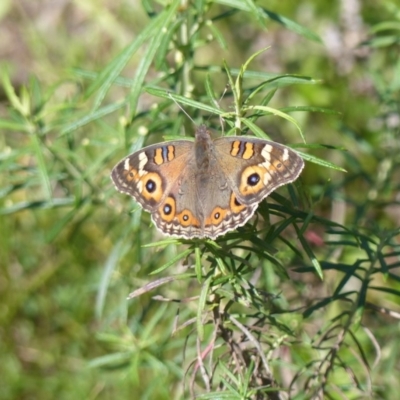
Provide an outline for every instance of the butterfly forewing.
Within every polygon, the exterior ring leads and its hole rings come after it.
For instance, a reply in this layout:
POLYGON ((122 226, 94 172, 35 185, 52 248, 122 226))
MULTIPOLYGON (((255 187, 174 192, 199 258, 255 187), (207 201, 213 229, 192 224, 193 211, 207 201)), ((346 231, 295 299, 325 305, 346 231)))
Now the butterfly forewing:
POLYGON ((302 158, 293 150, 277 143, 256 138, 242 137, 225 137, 216 140, 215 145, 221 165, 237 194, 239 200, 246 204, 258 203, 272 192, 281 186, 292 182, 298 178, 304 166, 302 158))

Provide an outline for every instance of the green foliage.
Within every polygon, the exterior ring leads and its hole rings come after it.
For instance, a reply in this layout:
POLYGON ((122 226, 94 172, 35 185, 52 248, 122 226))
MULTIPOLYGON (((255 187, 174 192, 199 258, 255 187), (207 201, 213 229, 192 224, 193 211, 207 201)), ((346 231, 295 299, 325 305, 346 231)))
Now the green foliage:
MULTIPOLYGON (((2 103, 0 107, 1 151, 0 247, 1 251, 0 308, 2 366, 0 399, 53 398, 227 399, 396 398, 398 390, 399 356, 396 321, 399 317, 400 215, 399 194, 400 8, 393 2, 383 0, 352 9, 327 3, 323 6, 306 1, 296 7, 279 2, 237 1, 176 1, 166 2, 143 1, 141 7, 131 4, 110 9, 106 2, 76 7, 87 21, 86 35, 43 34, 40 15, 29 15, 31 24, 25 27, 20 18, 17 25, 34 61, 27 66, 29 79, 18 79, 22 63, 12 59, 1 65, 2 103), (220 134, 251 133, 293 145, 308 163, 300 180, 270 195, 249 224, 213 241, 163 238, 150 223, 150 216, 113 189, 108 172, 121 157, 151 143, 193 134, 195 126, 175 103, 179 103, 197 123, 205 122, 220 134), (332 35, 342 42, 338 47, 331 43, 332 35), (269 72, 269 65, 278 66, 279 73, 269 72), (94 34, 100 25, 105 36, 94 34)), ((13 4, 5 2, 0 17, 12 22, 13 4)), ((68 16, 74 34, 74 17, 68 16)))

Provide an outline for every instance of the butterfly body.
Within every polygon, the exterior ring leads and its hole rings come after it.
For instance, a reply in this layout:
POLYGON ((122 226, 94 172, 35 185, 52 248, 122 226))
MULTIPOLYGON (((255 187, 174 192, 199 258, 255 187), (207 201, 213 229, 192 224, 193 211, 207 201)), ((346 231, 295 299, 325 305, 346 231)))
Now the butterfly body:
POLYGON ((202 124, 197 130, 194 142, 187 140, 178 140, 151 145, 121 160, 113 169, 111 177, 117 189, 122 192, 130 195, 147 211, 151 213, 153 221, 158 229, 165 234, 189 239, 209 237, 214 239, 227 232, 245 224, 254 213, 260 201, 277 188, 297 179, 305 163, 297 153, 285 146, 258 138, 237 136, 219 138, 213 141, 206 127, 202 124))

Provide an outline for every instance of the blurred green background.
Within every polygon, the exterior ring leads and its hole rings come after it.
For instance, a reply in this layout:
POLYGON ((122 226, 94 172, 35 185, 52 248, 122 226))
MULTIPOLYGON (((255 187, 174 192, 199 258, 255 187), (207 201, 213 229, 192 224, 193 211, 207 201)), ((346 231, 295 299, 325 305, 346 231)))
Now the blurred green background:
MULTIPOLYGON (((0 5, 0 58, 2 74, 0 113, 1 184, 0 275, 0 399, 33 399, 190 398, 184 385, 185 371, 197 349, 189 327, 172 336, 176 316, 182 322, 196 315, 197 303, 188 301, 179 307, 173 302, 154 301, 150 295, 159 294, 171 300, 199 295, 199 282, 177 281, 127 302, 127 295, 150 280, 149 274, 188 247, 142 247, 163 239, 150 223, 150 216, 132 211, 132 202, 114 190, 108 174, 117 160, 144 144, 146 138, 137 134, 146 122, 153 127, 166 122, 153 105, 160 100, 144 92, 138 99, 137 113, 150 112, 130 125, 131 108, 119 103, 126 98, 147 46, 142 46, 127 63, 120 77, 101 98, 104 114, 86 121, 96 100, 90 84, 120 52, 143 32, 154 16, 163 9, 163 2, 87 0, 83 2, 3 0, 0 5)), ((264 0, 256 3, 271 11, 270 18, 262 21, 245 11, 228 14, 241 6, 242 2, 183 2, 176 14, 182 16, 191 8, 201 10, 207 18, 223 15, 197 37, 192 56, 194 93, 204 93, 205 68, 222 65, 224 59, 231 68, 238 68, 256 51, 271 46, 252 62, 252 70, 278 74, 293 74, 314 78, 316 84, 283 86, 276 92, 271 107, 325 107, 335 112, 292 112, 310 144, 321 144, 341 149, 317 148, 308 152, 346 169, 347 173, 308 163, 301 179, 309 200, 305 209, 352 230, 361 247, 346 248, 345 240, 334 242, 325 224, 315 224, 304 234, 318 260, 324 265, 325 279, 322 283, 311 270, 282 282, 275 274, 268 289, 283 294, 285 306, 289 309, 315 304, 316 299, 336 295, 338 275, 330 272, 326 262, 354 263, 369 260, 374 270, 364 279, 380 290, 367 292, 357 319, 374 338, 362 352, 371 386, 354 383, 356 388, 334 398, 396 398, 399 390, 398 317, 399 308, 398 283, 400 206, 400 110, 400 7, 396 1, 376 0, 309 1, 289 2, 264 0), (363 244, 363 235, 373 243, 373 251, 363 244), (368 304, 373 312, 363 314, 368 304)), ((274 140, 284 143, 300 143, 295 127, 280 118, 267 118, 260 124, 274 140)), ((292 317, 312 337, 335 312, 335 305, 325 313, 308 317, 299 313, 292 317)), ((144 80, 153 83, 162 75, 155 61, 144 80)), ((215 93, 222 93, 228 81, 224 75, 214 76, 215 93)), ((308 266, 282 252, 284 266, 308 266)), ((171 51, 166 59, 172 67, 179 64, 180 53, 171 51)), ((285 362, 306 365, 306 353, 285 362)), ((182 261, 171 267, 174 273, 184 270, 182 261)), ((162 140, 169 132, 163 132, 151 141, 162 140)), ((230 97, 221 100, 230 108, 230 97)))

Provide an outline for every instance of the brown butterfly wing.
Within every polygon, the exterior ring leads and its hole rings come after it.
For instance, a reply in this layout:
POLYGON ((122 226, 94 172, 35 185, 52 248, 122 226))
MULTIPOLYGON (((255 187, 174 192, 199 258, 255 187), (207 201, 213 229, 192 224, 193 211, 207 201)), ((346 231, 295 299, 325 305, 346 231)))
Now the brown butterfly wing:
POLYGON ((133 197, 146 211, 153 212, 158 209, 159 205, 164 201, 166 196, 170 192, 186 166, 193 151, 193 142, 185 140, 178 140, 180 141, 166 142, 149 146, 122 159, 112 170, 111 177, 116 189, 133 197))
POLYGON ((239 202, 245 205, 248 205, 260 202, 272 192, 281 186, 292 182, 298 178, 304 166, 304 161, 295 151, 283 145, 277 143, 256 138, 240 137, 224 137, 214 141, 222 170, 229 179, 239 202))

